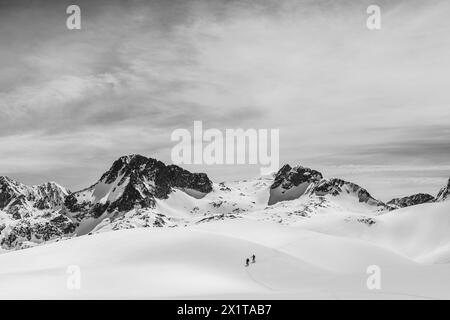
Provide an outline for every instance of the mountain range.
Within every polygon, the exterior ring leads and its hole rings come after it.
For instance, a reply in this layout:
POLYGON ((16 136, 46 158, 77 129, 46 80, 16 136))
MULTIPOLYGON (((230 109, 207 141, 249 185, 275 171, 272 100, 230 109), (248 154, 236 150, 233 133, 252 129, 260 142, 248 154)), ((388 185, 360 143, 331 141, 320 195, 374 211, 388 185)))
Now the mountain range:
POLYGON ((396 209, 427 203, 446 201, 450 193, 450 180, 435 196, 421 193, 402 198, 395 198, 385 203, 375 198, 364 188, 354 183, 336 178, 324 178, 321 172, 300 166, 285 165, 275 174, 248 180, 214 183, 203 173, 192 173, 176 165, 167 165, 160 161, 139 155, 129 155, 118 158, 98 181, 85 189, 73 192, 54 182, 33 186, 28 186, 4 176, 0 177, 0 245, 5 250, 20 249, 79 236, 115 230, 145 227, 179 227, 244 217, 258 221, 269 221, 283 225, 296 225, 316 215, 332 212, 349 212, 349 219, 369 225, 376 223, 376 216, 395 214, 396 209))

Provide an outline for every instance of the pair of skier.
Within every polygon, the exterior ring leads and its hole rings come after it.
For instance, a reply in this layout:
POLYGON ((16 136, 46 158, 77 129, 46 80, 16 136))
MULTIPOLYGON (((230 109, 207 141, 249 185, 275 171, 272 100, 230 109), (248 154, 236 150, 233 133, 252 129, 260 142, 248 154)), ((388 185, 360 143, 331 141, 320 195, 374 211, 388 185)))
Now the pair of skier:
MULTIPOLYGON (((254 253, 251 258, 252 258, 252 263, 255 263, 256 261, 256 257, 254 253)), ((250 262, 250 258, 247 258, 246 261, 246 266, 248 267, 250 262)))

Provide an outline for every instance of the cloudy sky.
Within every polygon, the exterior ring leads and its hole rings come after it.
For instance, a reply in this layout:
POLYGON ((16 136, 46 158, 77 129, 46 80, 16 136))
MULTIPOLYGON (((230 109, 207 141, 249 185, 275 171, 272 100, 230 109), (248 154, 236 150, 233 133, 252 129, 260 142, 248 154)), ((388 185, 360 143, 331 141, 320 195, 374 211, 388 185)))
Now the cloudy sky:
MULTIPOLYGON (((274 128, 280 130, 280 158, 282 163, 299 164, 320 170, 328 177, 336 176, 359 183, 382 200, 421 191, 435 194, 450 176, 450 35, 450 1, 347 1, 295 0, 227 1, 223 0, 143 1, 0 1, 0 173, 30 184, 54 180, 74 190, 91 185, 121 155, 137 153, 170 162, 172 131, 177 128, 192 129, 194 120, 202 120, 205 128, 274 128), (70 3, 81 6, 82 30, 66 29, 66 8, 70 3), (382 28, 377 31, 367 30, 367 7, 370 3, 381 6, 382 28)), ((206 172, 217 181, 257 176, 258 166, 197 166, 187 169, 206 172)))

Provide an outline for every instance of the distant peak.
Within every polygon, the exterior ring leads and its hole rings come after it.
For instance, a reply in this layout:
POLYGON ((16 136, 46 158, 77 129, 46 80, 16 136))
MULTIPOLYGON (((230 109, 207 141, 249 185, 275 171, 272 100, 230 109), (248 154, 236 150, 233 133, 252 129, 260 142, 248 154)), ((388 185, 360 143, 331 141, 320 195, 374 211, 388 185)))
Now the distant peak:
POLYGON ((19 183, 15 180, 6 176, 0 176, 0 183, 7 184, 13 184, 15 185, 19 183))
POLYGON ((400 198, 395 198, 386 203, 386 204, 394 207, 395 208, 399 208, 411 206, 426 203, 433 202, 436 200, 435 199, 432 195, 424 193, 416 193, 418 194, 413 194, 413 195, 400 198))
POLYGON ((443 187, 439 192, 436 198, 436 201, 443 201, 448 199, 450 195, 450 177, 449 179, 446 186, 443 187))
POLYGON ((55 188, 60 189, 64 191, 67 191, 67 189, 58 183, 54 181, 50 181, 43 183, 37 186, 40 187, 55 188))

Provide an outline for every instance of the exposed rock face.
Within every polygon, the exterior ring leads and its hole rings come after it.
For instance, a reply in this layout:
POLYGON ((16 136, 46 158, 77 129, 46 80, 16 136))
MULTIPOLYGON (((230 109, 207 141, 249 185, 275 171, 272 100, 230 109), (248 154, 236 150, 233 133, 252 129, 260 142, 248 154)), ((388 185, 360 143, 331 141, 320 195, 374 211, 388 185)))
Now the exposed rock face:
POLYGON ((70 192, 63 187, 54 182, 49 182, 44 184, 36 186, 35 189, 35 194, 36 194, 34 206, 38 209, 42 210, 47 209, 57 208, 63 206, 66 197, 70 192))
POLYGON ((450 194, 450 177, 447 183, 447 186, 443 187, 439 192, 436 198, 436 201, 444 201, 448 199, 450 194))
POLYGON ((128 211, 136 207, 145 208, 152 208, 155 204, 155 199, 166 199, 171 192, 172 188, 191 189, 204 194, 208 193, 212 191, 212 183, 205 173, 192 173, 177 166, 173 165, 167 166, 160 161, 139 155, 131 155, 122 157, 115 161, 110 169, 102 176, 98 182, 89 188, 74 193, 67 197, 65 203, 66 207, 72 212, 83 212, 83 217, 87 214, 96 218, 102 215, 105 211, 109 212, 118 211, 128 211))
POLYGON ((175 165, 169 165, 160 177, 164 182, 165 178, 165 175, 167 175, 167 181, 170 186, 182 189, 190 189, 198 191, 206 194, 212 191, 212 183, 209 179, 207 175, 203 173, 192 173, 179 167, 175 165))
POLYGON ((0 179, 0 209, 3 209, 15 199, 16 199, 21 195, 25 195, 26 193, 26 189, 24 185, 22 185, 7 177, 1 176, 0 179))
POLYGON ((270 188, 270 196, 268 204, 271 205, 281 201, 296 199, 305 193, 308 187, 312 184, 318 183, 323 177, 321 173, 312 169, 299 166, 292 168, 290 165, 286 164, 279 170, 275 176, 274 181, 270 188))
POLYGON ((423 193, 420 193, 401 198, 395 198, 386 203, 395 209, 400 208, 431 202, 435 201, 434 197, 428 194, 423 193))
POLYGON ((75 231, 76 225, 69 218, 64 215, 56 213, 48 213, 47 217, 44 216, 25 218, 12 223, 2 232, 2 236, 0 242, 1 247, 5 249, 20 248, 25 248, 33 244, 45 242, 51 240, 60 238, 64 236, 69 235, 75 231))
POLYGON ((315 183, 321 180, 323 177, 321 173, 315 170, 301 166, 297 166, 293 168, 288 164, 286 164, 279 170, 275 176, 274 182, 271 186, 271 189, 274 189, 280 186, 284 189, 290 189, 291 187, 300 185, 302 183, 315 183))
POLYGON ((383 202, 373 198, 367 190, 354 183, 339 179, 334 178, 330 179, 325 179, 321 181, 311 189, 311 194, 314 194, 318 196, 324 196, 328 194, 333 196, 337 196, 343 194, 348 194, 353 195, 357 197, 358 201, 362 203, 366 203, 370 205, 385 208, 386 206, 383 202))
POLYGON ((19 218, 23 215, 27 215, 33 208, 41 210, 48 209, 55 209, 61 207, 64 203, 65 199, 69 192, 63 187, 54 182, 49 182, 41 185, 33 186, 27 186, 7 177, 2 176, 0 179, 0 209, 12 215, 17 218, 19 218))

